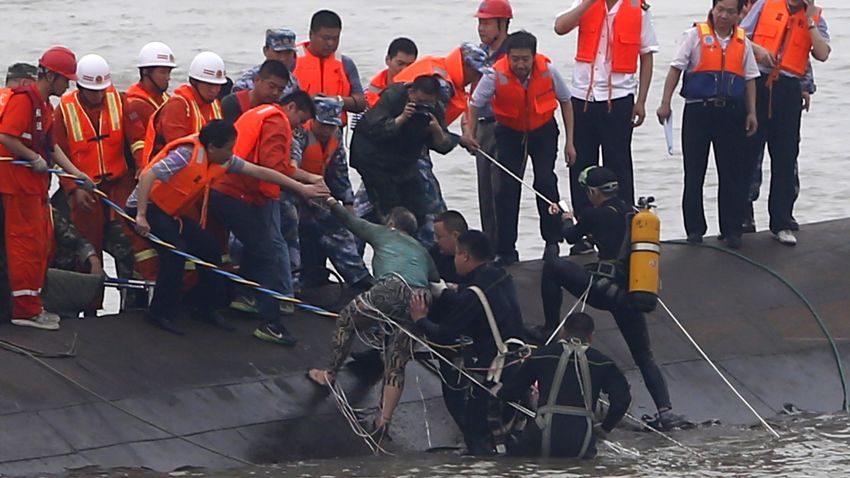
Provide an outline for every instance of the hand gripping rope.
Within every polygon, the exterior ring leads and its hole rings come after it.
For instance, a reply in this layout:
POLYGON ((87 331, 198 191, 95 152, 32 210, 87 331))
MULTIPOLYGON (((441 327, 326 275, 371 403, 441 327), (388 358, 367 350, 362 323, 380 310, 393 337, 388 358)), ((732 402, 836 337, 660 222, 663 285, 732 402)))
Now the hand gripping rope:
MULTIPOLYGON (((246 286, 280 301, 293 303, 300 309, 325 317, 338 318, 338 314, 323 309, 306 303, 298 299, 286 296, 279 292, 265 287, 258 283, 244 278, 236 274, 221 269, 217 265, 203 260, 193 255, 180 250, 173 245, 162 240, 153 234, 147 234, 146 238, 158 245, 194 264, 208 269, 236 283, 246 286)), ((117 204, 110 200, 105 193, 95 188, 92 192, 99 197, 101 201, 130 223, 135 224, 136 220, 117 204)), ((79 178, 60 169, 49 169, 48 172, 62 178, 70 179, 80 182, 79 178)), ((21 160, 11 160, 12 164, 30 167, 30 162, 21 160)))

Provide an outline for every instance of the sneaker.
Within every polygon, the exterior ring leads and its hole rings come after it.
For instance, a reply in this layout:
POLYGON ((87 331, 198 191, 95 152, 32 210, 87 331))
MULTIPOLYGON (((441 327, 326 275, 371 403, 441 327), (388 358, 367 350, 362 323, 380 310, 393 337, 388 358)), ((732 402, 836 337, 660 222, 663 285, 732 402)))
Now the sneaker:
POLYGON ((784 245, 789 246, 795 246, 797 243, 797 238, 791 230, 782 230, 774 235, 774 238, 784 245))
POLYGON ((558 242, 547 242, 544 251, 543 256, 543 260, 547 260, 556 259, 560 256, 560 250, 558 242))
POLYGON ((595 251, 594 246, 587 241, 584 240, 572 246, 570 250, 570 256, 575 256, 582 255, 591 254, 595 251))
POLYGON ((281 301, 279 308, 281 314, 286 316, 295 314, 295 303, 288 301, 281 301))
MULTIPOLYGON (((693 233, 687 235, 687 242, 693 244, 702 244, 703 242, 703 235, 701 234, 693 233)), ((719 237, 721 240, 723 239, 719 237)))
POLYGON ((253 314, 258 314, 257 303, 256 298, 250 298, 243 296, 238 296, 230 303, 229 307, 232 309, 243 312, 253 314))
POLYGON ((35 316, 27 319, 12 319, 11 323, 18 326, 23 326, 36 328, 44 330, 50 330, 52 331, 59 330, 60 326, 60 317, 56 314, 42 310, 42 312, 35 316))
POLYGON ((276 323, 269 323, 256 329, 253 334, 257 339, 285 346, 292 346, 297 343, 297 339, 289 333, 289 332, 282 324, 276 323))

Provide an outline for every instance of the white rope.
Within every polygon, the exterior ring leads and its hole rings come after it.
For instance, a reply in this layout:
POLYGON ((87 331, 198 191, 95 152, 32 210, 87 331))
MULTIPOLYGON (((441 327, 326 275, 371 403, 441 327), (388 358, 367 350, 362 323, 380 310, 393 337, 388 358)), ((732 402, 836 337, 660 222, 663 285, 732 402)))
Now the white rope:
POLYGON ((416 380, 417 388, 419 393, 423 408, 423 415, 426 437, 429 449, 433 448, 431 437, 430 426, 428 419, 428 414, 427 405, 425 399, 424 394, 421 387, 419 375, 417 373, 416 380))
POLYGON ((512 172, 506 167, 482 149, 478 149, 477 152, 497 166, 514 179, 531 191, 550 206, 558 205, 558 203, 554 202, 538 191, 533 186, 529 184, 512 172))
MULTIPOLYGON (((545 345, 549 345, 555 338, 558 334, 561 329, 564 325, 568 317, 574 312, 579 303, 585 304, 593 282, 593 276, 591 275, 588 285, 584 292, 577 300, 573 306, 563 318, 560 323, 555 329, 546 342, 545 345)), ((584 304, 582 307, 582 313, 584 310, 584 304)))
POLYGON ((331 384, 328 380, 328 375, 325 371, 325 377, 332 396, 338 408, 348 423, 351 429, 355 435, 363 439, 367 445, 375 455, 382 453, 393 456, 393 454, 382 448, 379 441, 376 441, 372 435, 364 429, 356 415, 356 411, 352 408, 342 387, 336 384, 331 384))
POLYGON ((709 357, 667 306, 659 297, 659 302, 667 313, 703 358, 720 377, 723 381, 732 391, 737 397, 752 413, 760 422, 765 429, 777 438, 781 438, 778 433, 754 408, 741 394, 726 377, 709 357))

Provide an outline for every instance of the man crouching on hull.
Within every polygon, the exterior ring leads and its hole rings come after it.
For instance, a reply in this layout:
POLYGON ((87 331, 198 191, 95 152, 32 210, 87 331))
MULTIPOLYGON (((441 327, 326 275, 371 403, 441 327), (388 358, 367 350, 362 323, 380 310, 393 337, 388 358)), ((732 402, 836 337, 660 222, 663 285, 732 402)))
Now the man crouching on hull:
POLYGON ((594 324, 593 319, 585 313, 574 313, 567 318, 558 341, 535 351, 505 383, 496 395, 502 400, 512 401, 524 398, 535 381, 539 388, 540 404, 535 421, 531 421, 516 445, 508 448, 509 455, 569 458, 591 458, 595 456, 597 438, 611 432, 627 412, 631 399, 629 384, 615 363, 605 355, 590 346, 593 338, 594 324), (606 393, 611 404, 601 424, 593 425, 593 413, 601 392, 606 393))

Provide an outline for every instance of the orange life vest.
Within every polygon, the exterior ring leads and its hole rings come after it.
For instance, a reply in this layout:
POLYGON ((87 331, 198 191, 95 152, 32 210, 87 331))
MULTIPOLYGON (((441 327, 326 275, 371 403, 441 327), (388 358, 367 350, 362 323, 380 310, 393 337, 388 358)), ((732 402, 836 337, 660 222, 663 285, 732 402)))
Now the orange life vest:
MULTIPOLYGON (((53 110, 51 104, 43 99, 37 89, 36 84, 30 86, 17 88, 12 91, 12 95, 22 94, 28 96, 31 106, 30 114, 33 119, 29 130, 22 133, 18 139, 27 147, 43 157, 48 163, 52 163, 52 156, 53 146, 51 136, 51 131, 53 119, 53 110)), ((48 194, 50 179, 50 174, 36 173, 24 167, 12 164, 8 161, 0 161, 0 192, 8 194, 22 194, 44 196, 48 194)), ((15 158, 14 154, 0 144, 0 158, 15 158)), ((0 118, 5 112, 5 105, 0 113, 0 118)))
POLYGON ((681 95, 688 99, 743 99, 746 92, 745 56, 746 50, 746 33, 741 27, 736 27, 725 51, 712 26, 708 23, 703 22, 696 25, 700 40, 700 62, 692 70, 685 72, 681 95))
POLYGON ((201 219, 201 224, 205 223, 210 185, 214 179, 227 173, 226 166, 208 163, 205 150, 196 134, 173 141, 164 147, 143 170, 148 171, 155 164, 163 159, 173 150, 182 146, 193 146, 193 151, 191 159, 187 166, 175 174, 166 182, 155 180, 150 193, 150 200, 164 212, 173 217, 179 217, 192 210, 199 198, 203 196, 201 219))
POLYGON ((554 84, 549 67, 550 60, 542 54, 536 54, 534 63, 527 87, 523 86, 511 70, 508 58, 504 57, 497 61, 493 66, 496 76, 496 89, 492 105, 495 116, 498 123, 516 131, 527 132, 535 130, 543 126, 552 119, 558 103, 554 88, 554 84))
POLYGON ((0 117, 2 114, 2 112, 11 97, 13 93, 13 89, 9 88, 0 88, 0 117))
POLYGON ((327 167, 340 145, 335 135, 331 137, 329 141, 323 145, 312 132, 314 121, 312 120, 305 125, 305 130, 307 139, 307 143, 302 152, 300 168, 312 174, 324 176, 327 167))
MULTIPOLYGON (((612 66, 611 73, 635 74, 637 70, 641 46, 643 0, 622 0, 613 22, 612 30, 607 33, 609 45, 605 46, 608 50, 612 66)), ((582 17, 579 26, 578 48, 576 57, 576 61, 593 64, 598 56, 603 29, 607 20, 608 10, 607 3, 603 0, 593 3, 582 17)))
MULTIPOLYGON (((267 120, 275 116, 283 118, 289 124, 285 113, 280 106, 273 104, 265 104, 248 110, 241 115, 234 125, 237 131, 237 139, 233 150, 235 155, 247 161, 255 164, 259 164, 258 148, 264 124, 267 120)), ((270 199, 274 200, 280 198, 280 188, 277 184, 260 181, 254 178, 242 175, 230 175, 216 180, 213 185, 213 189, 227 195, 246 202, 259 205, 265 204, 270 199)), ((290 160, 287 152, 286 162, 290 160)))
POLYGON ((128 88, 126 92, 128 102, 129 101, 135 101, 140 100, 149 103, 155 110, 160 108, 169 98, 171 96, 164 92, 160 94, 153 94, 149 92, 139 83, 135 83, 128 88))
POLYGON ((447 127, 468 110, 468 96, 464 84, 464 67, 462 55, 460 48, 455 48, 444 58, 426 56, 418 60, 398 73, 394 79, 395 83, 411 83, 421 76, 439 76, 444 80, 452 84, 454 93, 446 106, 445 121, 447 127))
MULTIPOLYGON (((766 0, 753 36, 753 42, 763 47, 778 58, 778 69, 799 77, 804 76, 809 62, 809 58, 812 47, 811 37, 808 28, 805 8, 802 8, 792 15, 785 0, 766 0)), ((820 19, 820 12, 813 19, 817 24, 820 19)))
MULTIPOLYGON (((223 115, 219 99, 215 99, 213 103, 207 104, 197 97, 194 88, 189 84, 183 84, 176 89, 168 101, 185 101, 188 111, 188 121, 192 128, 193 134, 197 134, 209 121, 222 119, 223 115)), ((162 106, 151 116, 146 130, 145 143, 142 158, 147 161, 163 147, 165 141, 156 130, 156 121, 162 109, 162 106)))
POLYGON ((116 180, 128 171, 125 155, 125 139, 123 123, 123 102, 119 92, 111 85, 106 90, 96 128, 80 102, 78 89, 61 96, 60 105, 69 147, 68 155, 70 160, 82 171, 98 183, 105 180, 116 180))
MULTIPOLYGON (((298 79, 301 89, 312 96, 322 93, 327 96, 351 96, 351 84, 345 71, 343 63, 334 55, 324 58, 320 58, 311 53, 308 47, 309 42, 304 42, 298 45, 298 55, 294 75, 298 79)), ((342 116, 343 124, 347 123, 347 116, 344 111, 342 116)))
POLYGON ((369 85, 366 90, 365 94, 369 108, 373 108, 377 103, 380 98, 380 96, 389 85, 388 80, 388 70, 384 69, 373 77, 369 85))

